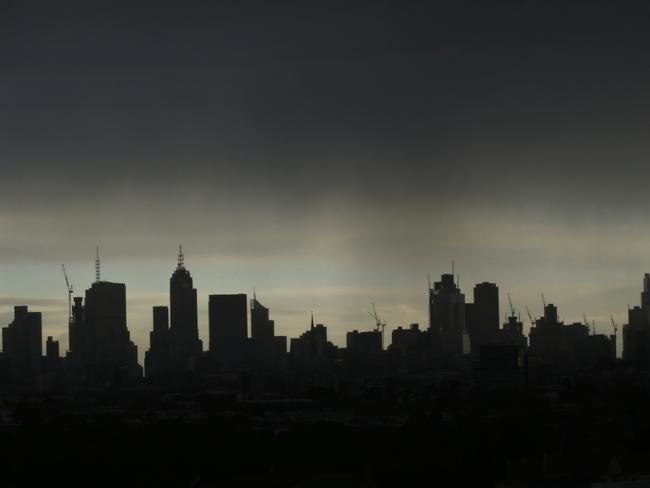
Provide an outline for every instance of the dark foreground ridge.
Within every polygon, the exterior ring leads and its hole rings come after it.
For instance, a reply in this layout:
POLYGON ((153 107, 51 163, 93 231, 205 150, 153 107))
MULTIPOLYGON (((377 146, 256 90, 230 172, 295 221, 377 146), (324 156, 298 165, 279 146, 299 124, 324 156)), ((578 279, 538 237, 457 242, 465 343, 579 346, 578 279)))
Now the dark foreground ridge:
POLYGON ((355 393, 318 389, 309 390, 300 398, 243 400, 235 395, 204 391, 167 394, 138 391, 71 395, 3 396, 0 446, 3 463, 3 486, 31 486, 64 478, 66 486, 301 487, 343 486, 349 487, 438 486, 647 486, 649 471, 650 401, 647 390, 623 373, 610 371, 597 381, 584 378, 563 381, 560 385, 494 392, 470 387, 459 380, 422 381, 420 385, 385 382, 355 393), (621 480, 645 480, 645 484, 613 484, 621 480))
POLYGON ((102 281, 98 254, 95 281, 82 297, 73 297, 70 287, 69 350, 61 358, 58 341, 48 336, 43 357, 41 314, 16 305, 13 322, 2 329, 3 352, 0 356, 0 450, 4 463, 3 486, 26 486, 63 480, 67 486, 254 486, 285 487, 334 486, 372 487, 468 484, 486 486, 650 486, 650 274, 645 274, 640 306, 629 309, 629 322, 623 326, 623 357, 617 357, 618 326, 612 321, 612 335, 597 334, 588 321, 566 324, 559 320, 556 306, 545 302, 543 318, 532 318, 529 336, 511 302, 502 326, 497 285, 485 282, 473 287, 473 302, 468 304, 452 272, 428 287, 429 324, 394 328, 386 345, 385 324, 374 310, 375 329, 348 332, 344 349, 329 342, 326 327, 311 318, 307 330, 297 339, 278 336, 268 308, 243 294, 209 296, 209 350, 198 335, 197 295, 181 249, 170 283, 170 306, 154 306, 152 332, 143 370, 126 324, 126 285, 102 281))

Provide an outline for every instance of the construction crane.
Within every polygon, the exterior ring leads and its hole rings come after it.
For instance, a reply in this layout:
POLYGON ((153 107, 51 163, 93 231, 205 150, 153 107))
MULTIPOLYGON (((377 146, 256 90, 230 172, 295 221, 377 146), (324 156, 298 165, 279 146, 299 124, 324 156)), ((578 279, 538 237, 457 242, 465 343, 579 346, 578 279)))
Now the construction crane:
POLYGON ((515 317, 515 310, 509 293, 507 294, 509 303, 510 311, 510 316, 515 317))
POLYGON ((375 320, 376 330, 377 332, 381 332, 381 349, 384 350, 384 330, 386 326, 385 322, 382 322, 379 317, 376 310, 375 304, 376 303, 372 302, 372 312, 368 312, 371 317, 375 320))
POLYGON ((526 308, 527 314, 531 323, 531 327, 535 325, 534 322, 533 318, 529 309, 527 305, 526 308))
POLYGON ((614 336, 616 337, 617 335, 618 327, 614 320, 612 315, 610 315, 610 317, 614 332, 614 336))
POLYGON ((73 286, 70 284, 68 276, 64 265, 62 263, 62 270, 65 278, 66 286, 68 294, 68 303, 69 319, 69 323, 70 325, 73 321, 72 304, 73 286))
POLYGON ((587 319, 585 314, 583 314, 583 322, 585 326, 585 328, 586 326, 588 333, 590 329, 590 325, 587 319))
POLYGON ((547 304, 543 293, 542 291, 541 296, 544 308, 546 308, 547 304))

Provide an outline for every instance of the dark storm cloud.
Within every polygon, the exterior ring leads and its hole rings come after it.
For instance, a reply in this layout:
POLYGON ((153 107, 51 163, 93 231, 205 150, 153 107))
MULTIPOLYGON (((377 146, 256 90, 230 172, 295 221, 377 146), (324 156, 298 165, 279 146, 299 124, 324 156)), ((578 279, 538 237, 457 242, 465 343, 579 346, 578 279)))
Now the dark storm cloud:
POLYGON ((500 193, 525 184, 526 194, 510 195, 517 202, 529 195, 570 201, 597 188, 619 196, 648 174, 643 163, 648 147, 643 131, 649 102, 646 90, 650 68, 644 57, 650 44, 646 26, 648 4, 633 2, 374 2, 260 2, 182 2, 4 3, 1 19, 0 136, 4 172, 3 199, 13 199, 24 191, 38 199, 59 195, 63 184, 68 199, 87 198, 86 192, 128 190, 140 195, 171 194, 176 184, 186 193, 230 192, 288 200, 288 206, 317 192, 354 194, 365 200, 380 188, 398 198, 433 193, 463 195, 500 193), (614 165, 627 171, 611 173, 614 165))

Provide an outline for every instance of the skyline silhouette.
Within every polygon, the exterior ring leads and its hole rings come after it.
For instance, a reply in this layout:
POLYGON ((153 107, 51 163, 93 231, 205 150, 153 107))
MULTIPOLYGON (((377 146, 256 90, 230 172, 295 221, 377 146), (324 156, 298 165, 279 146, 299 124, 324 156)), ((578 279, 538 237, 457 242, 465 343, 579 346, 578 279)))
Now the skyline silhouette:
MULTIPOLYGON (((54 299, 44 307, 39 307, 39 299, 23 299, 13 298, 14 302, 10 304, 5 298, 3 307, 4 311, 0 311, 0 317, 13 315, 13 307, 19 305, 26 305, 33 309, 47 308, 54 306, 57 312, 43 313, 44 334, 58 340, 61 345, 61 351, 69 350, 69 333, 67 329, 67 306, 63 324, 52 324, 55 317, 62 314, 65 299, 58 300, 54 299), (60 331, 58 334, 52 331, 60 331)), ((588 317, 590 326, 601 326, 601 333, 611 334, 612 330, 611 319, 620 325, 626 323, 628 310, 633 307, 636 303, 633 297, 629 297, 626 307, 623 311, 617 309, 607 315, 594 315, 589 308, 584 308, 581 314, 569 315, 563 312, 567 309, 577 309, 570 303, 566 303, 562 300, 554 300, 562 309, 560 319, 565 322, 582 322, 588 317)), ((360 313, 358 319, 349 323, 327 322, 330 333, 334 332, 334 343, 342 348, 345 344, 346 335, 353 330, 370 331, 375 329, 374 318, 366 319, 368 313, 372 315, 372 309, 375 305, 372 295, 367 295, 368 304, 362 302, 357 304, 360 313)), ((415 300, 423 303, 417 315, 404 314, 400 317, 396 312, 386 314, 386 309, 381 303, 377 305, 387 329, 384 343, 386 348, 390 343, 390 332, 399 327, 407 327, 412 323, 418 323, 425 327, 429 322, 429 313, 426 303, 421 297, 425 296, 426 288, 420 287, 420 296, 415 300), (414 316, 422 318, 415 321, 411 320, 414 316), (390 319, 387 324, 387 314, 390 319)), ((132 332, 137 330, 137 336, 145 340, 136 342, 140 346, 148 343, 151 326, 150 309, 164 302, 164 299, 156 302, 152 296, 149 302, 141 304, 149 314, 146 322, 129 318, 127 322, 132 332)), ((542 306, 542 311, 536 306, 525 303, 516 305, 517 316, 523 324, 523 331, 527 336, 530 331, 531 323, 526 311, 532 311, 533 320, 544 315, 544 293, 541 289, 536 299, 542 306)), ((501 326, 507 322, 512 298, 517 298, 516 289, 507 291, 497 296, 497 302, 502 312, 498 322, 501 326)), ((304 329, 304 325, 315 309, 320 321, 324 321, 320 312, 315 306, 307 309, 293 310, 295 314, 304 313, 303 317, 293 320, 299 324, 295 336, 300 335, 304 329)), ((196 329, 205 345, 209 334, 207 323, 209 314, 205 313, 196 318, 196 329)), ((275 330, 290 336, 291 329, 276 318, 278 314, 274 311, 275 330)), ((187 273, 184 263, 184 255, 181 245, 181 250, 178 255, 175 276, 181 271, 187 273)), ((219 293, 223 290, 206 290, 198 289, 198 295, 206 297, 214 293, 219 293)), ((200 311, 202 307, 207 310, 207 301, 203 303, 195 298, 194 308, 200 311)), ((251 317, 248 313, 247 324, 247 335, 252 338, 251 317)), ((143 365, 144 357, 144 349, 140 347, 138 351, 139 362, 143 365)), ((95 281, 97 281, 98 265, 98 260, 94 260, 95 281)), ((126 282, 127 312, 129 308, 129 288, 126 282)), ((617 355, 621 356, 622 344, 620 341, 617 345, 617 355)), ((556 296, 552 289, 546 291, 548 296, 556 296)), ((265 299, 266 305, 274 309, 273 303, 265 299)), ((60 286, 66 276, 62 276, 59 268, 60 286)), ((454 270, 454 263, 450 261, 450 269, 454 270)), ((225 290, 233 290, 226 285, 225 290)), ((99 248, 97 248, 97 256, 99 259, 99 248)), ((459 273, 454 279, 461 278, 459 273)), ((255 286, 250 289, 255 292, 255 286)), ((197 273, 202 274, 200 268, 197 273)), ((117 278, 116 282, 122 282, 117 278)))
POLYGON ((588 487, 650 486, 650 231, 649 224, 650 2, 643 0, 443 0, 407 2, 396 0, 198 0, 0 1, 0 450, 2 487, 48 486, 62 479, 67 486, 207 488, 253 486, 257 488, 457 486, 573 486, 588 487))
MULTIPOLYGON (((201 336, 207 336, 207 295, 202 290, 251 293, 254 285, 271 302, 284 335, 300 335, 305 313, 316 308, 338 344, 344 343, 347 325, 363 329, 371 301, 391 323, 425 322, 420 292, 425 271, 446 270, 454 258, 464 283, 492 280, 513 291, 513 300, 541 313, 540 290, 562 306, 566 319, 579 320, 584 312, 604 323, 611 314, 623 322, 626 304, 633 301, 638 269, 649 269, 646 186, 650 148, 645 132, 650 72, 644 56, 650 47, 646 2, 492 2, 488 5, 451 1, 405 5, 390 1, 284 3, 272 6, 260 1, 201 3, 189 6, 165 0, 92 6, 73 1, 67 8, 13 3, 2 6, 0 60, 5 88, 0 94, 3 177, 0 181, 0 302, 7 307, 27 299, 47 313, 45 326, 52 335, 63 339, 65 311, 60 304, 60 263, 67 264, 73 284, 86 287, 92 280, 92 250, 99 242, 106 253, 106 277, 129 284, 129 321, 139 344, 147 341, 150 301, 161 302, 170 252, 183 240, 195 266, 204 270, 197 279, 201 336)), ((11 308, 1 308, 0 323, 10 320, 11 308)))
MULTIPOLYGON (((187 370, 187 364, 200 361, 205 351, 221 356, 229 368, 239 369, 251 362, 271 368, 278 360, 278 355, 295 355, 294 347, 312 348, 304 333, 287 337, 279 337, 283 330, 269 316, 269 302, 264 306, 254 290, 248 313, 247 294, 218 294, 209 290, 209 337, 200 337, 197 316, 198 305, 197 294, 189 269, 185 265, 185 256, 181 245, 178 252, 176 267, 170 279, 170 293, 167 305, 151 304, 154 319, 150 324, 149 349, 145 356, 143 344, 130 342, 129 324, 126 314, 128 301, 124 284, 102 280, 99 246, 95 261, 95 281, 86 292, 86 299, 74 293, 64 265, 62 269, 70 302, 67 341, 51 336, 46 328, 47 344, 40 345, 39 355, 46 345, 46 358, 67 358, 66 362, 81 367, 82 357, 87 354, 100 361, 103 348, 126 333, 124 349, 106 353, 106 358, 133 357, 128 361, 140 362, 139 369, 151 362, 150 371, 161 369, 178 372, 187 370), (97 330, 90 336, 83 330, 94 330, 95 313, 106 313, 117 320, 115 332, 97 330), (104 312, 92 312, 95 302, 102 305, 104 312), (96 334, 98 339, 90 353, 80 351, 90 348, 96 334), (59 355, 59 346, 62 341, 64 354, 59 355), (88 312, 83 302, 92 304, 88 312), (274 336, 283 341, 276 346, 274 336), (302 346, 296 345, 302 340, 308 341, 302 346), (247 358, 251 354, 258 359, 247 358)), ((643 325, 647 320, 642 311, 648 307, 647 292, 650 288, 650 273, 644 275, 640 304, 628 305, 626 321, 616 321, 610 313, 610 323, 597 330, 597 323, 587 312, 582 314, 582 320, 567 321, 554 304, 548 304, 542 291, 543 314, 534 316, 526 304, 524 313, 513 305, 511 293, 506 293, 508 305, 507 312, 502 307, 498 284, 484 282, 474 285, 473 302, 461 286, 459 275, 442 273, 441 280, 433 283, 428 276, 428 321, 421 323, 389 323, 377 313, 374 301, 368 314, 375 323, 373 327, 345 329, 345 344, 331 344, 333 348, 351 351, 389 350, 403 347, 418 330, 443 330, 440 348, 459 354, 476 356, 483 344, 515 344, 527 351, 549 326, 545 324, 559 324, 569 334, 579 334, 574 338, 594 336, 612 340, 612 347, 602 344, 603 351, 612 350, 612 360, 617 357, 630 358, 632 349, 624 350, 622 336, 619 332, 643 325)), ((29 306, 23 303, 13 305, 15 317, 27 313, 29 306)), ((43 322, 43 314, 32 307, 39 317, 39 335, 43 322)), ((311 330, 314 330, 314 310, 310 314, 311 330)), ((557 342, 560 338, 549 336, 545 341, 557 342)), ((322 340, 327 341, 325 331, 322 340)))

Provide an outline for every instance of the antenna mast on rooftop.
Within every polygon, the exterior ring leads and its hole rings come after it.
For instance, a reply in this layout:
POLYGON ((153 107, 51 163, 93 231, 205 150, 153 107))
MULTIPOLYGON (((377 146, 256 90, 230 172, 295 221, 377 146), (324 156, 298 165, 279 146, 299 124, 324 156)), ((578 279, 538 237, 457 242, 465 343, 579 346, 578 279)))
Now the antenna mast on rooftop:
POLYGON ((100 262, 99 251, 99 247, 97 247, 96 250, 95 272, 95 282, 100 282, 101 280, 101 271, 100 262))
POLYGON ((179 245, 178 263, 177 268, 178 269, 184 269, 184 256, 182 248, 182 245, 179 245))

